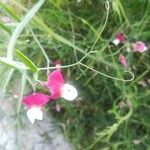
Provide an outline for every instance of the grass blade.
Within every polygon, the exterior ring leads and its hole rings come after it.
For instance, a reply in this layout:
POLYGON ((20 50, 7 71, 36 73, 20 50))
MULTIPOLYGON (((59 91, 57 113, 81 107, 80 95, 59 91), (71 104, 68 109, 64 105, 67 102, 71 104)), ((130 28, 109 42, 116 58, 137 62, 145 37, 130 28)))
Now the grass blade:
POLYGON ((28 67, 34 72, 37 72, 38 69, 37 68, 33 62, 20 51, 18 50, 16 50, 16 54, 19 59, 28 67))
POLYGON ((43 4, 44 2, 44 0, 39 0, 33 7, 26 15, 24 18, 18 25, 14 31, 11 37, 10 41, 8 45, 7 52, 7 57, 10 59, 14 58, 13 57, 13 50, 17 40, 20 34, 23 30, 27 24, 33 17, 35 14, 40 8, 43 4))
POLYGON ((25 70, 22 75, 22 77, 20 87, 20 92, 17 105, 17 115, 19 115, 21 107, 21 103, 25 89, 26 82, 27 76, 27 74, 25 70))
POLYGON ((10 34, 11 32, 9 28, 2 23, 0 21, 0 29, 2 29, 10 34))
POLYGON ((11 10, 11 8, 7 6, 5 6, 1 1, 0 3, 0 7, 3 8, 6 13, 11 16, 14 20, 19 21, 20 20, 18 16, 15 14, 13 10, 11 10))
POLYGON ((7 75, 7 77, 2 89, 2 93, 6 91, 4 90, 8 87, 7 86, 11 79, 14 71, 14 68, 13 68, 10 70, 9 71, 7 75))

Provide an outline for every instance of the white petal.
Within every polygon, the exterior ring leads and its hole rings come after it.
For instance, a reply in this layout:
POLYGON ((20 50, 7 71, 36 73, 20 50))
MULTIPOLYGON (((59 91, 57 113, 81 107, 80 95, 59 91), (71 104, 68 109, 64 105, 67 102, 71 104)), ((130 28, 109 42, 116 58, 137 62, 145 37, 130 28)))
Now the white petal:
POLYGON ((27 112, 27 116, 31 123, 34 124, 35 120, 34 114, 32 114, 32 110, 30 108, 27 112))
POLYGON ((35 119, 39 120, 43 120, 43 112, 40 110, 36 112, 35 119))
POLYGON ((143 50, 143 52, 149 49, 145 46, 143 50))
POLYGON ((114 39, 116 40, 113 40, 114 45, 116 45, 117 46, 120 42, 120 40, 118 39, 114 39))
POLYGON ((34 124, 36 118, 38 120, 43 120, 43 112, 42 114, 41 108, 35 107, 33 107, 27 111, 27 116, 31 123, 34 124))
POLYGON ((69 84, 64 84, 63 89, 62 87, 62 92, 61 97, 65 99, 66 100, 71 101, 75 99, 78 95, 78 93, 75 87, 69 84))

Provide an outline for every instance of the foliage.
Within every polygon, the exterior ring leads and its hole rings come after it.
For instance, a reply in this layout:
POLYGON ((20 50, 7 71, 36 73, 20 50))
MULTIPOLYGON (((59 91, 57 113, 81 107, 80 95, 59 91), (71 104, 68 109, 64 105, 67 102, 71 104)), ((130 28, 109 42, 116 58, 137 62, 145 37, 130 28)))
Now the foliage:
POLYGON ((35 83, 40 80, 45 80, 47 73, 52 69, 56 69, 53 65, 52 61, 56 60, 60 60, 62 64, 63 72, 67 81, 75 84, 79 92, 79 97, 75 102, 70 103, 59 100, 49 104, 48 109, 58 121, 63 133, 74 145, 78 149, 90 149, 94 150, 103 149, 134 149, 138 150, 150 148, 150 121, 149 117, 150 113, 149 107, 150 101, 150 92, 148 88, 150 83, 149 74, 149 51, 141 54, 132 52, 127 53, 124 45, 115 46, 111 43, 116 33, 125 33, 127 41, 132 42, 140 40, 145 42, 149 48, 150 26, 150 0, 125 0, 127 1, 119 0, 105 1, 91 0, 71 1, 67 0, 63 1, 59 0, 35 1, 27 1, 11 0, 4 5, 1 1, 0 6, 1 16, 9 16, 12 21, 10 24, 0 22, 1 35, 0 40, 0 64, 0 76, 1 80, 0 87, 5 93, 10 88, 15 78, 21 79, 20 84, 18 105, 16 105, 17 114, 19 115, 23 95, 27 93, 27 87, 31 87, 34 92, 38 88, 35 83), (119 53, 126 54, 128 65, 128 70, 124 69, 118 62, 119 53), (53 109, 57 103, 61 108, 60 114, 53 109), (17 49, 17 55, 15 55, 15 49, 17 49), (133 74, 136 76, 133 81, 133 74))

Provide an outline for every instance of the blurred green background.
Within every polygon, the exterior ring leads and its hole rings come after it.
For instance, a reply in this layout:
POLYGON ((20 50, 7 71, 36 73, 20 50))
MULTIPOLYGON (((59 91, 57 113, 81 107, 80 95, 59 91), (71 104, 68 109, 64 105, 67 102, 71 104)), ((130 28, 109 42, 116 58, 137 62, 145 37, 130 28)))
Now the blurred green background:
MULTIPOLYGON (((150 150, 150 92, 149 88, 150 82, 149 66, 150 60, 149 50, 143 53, 127 52, 125 47, 133 42, 140 41, 145 42, 149 49, 150 46, 150 0, 112 0, 108 1, 104 0, 46 0, 43 5, 35 15, 32 8, 41 1, 29 0, 10 0, 5 2, 0 2, 0 15, 1 19, 0 26, 0 54, 1 58, 6 56, 8 52, 8 47, 11 38, 15 38, 13 47, 14 51, 12 52, 14 61, 21 61, 26 65, 25 61, 19 60, 15 52, 15 48, 19 50, 36 65, 38 69, 49 66, 55 66, 51 63, 56 60, 60 60, 62 65, 69 65, 78 62, 85 56, 82 63, 71 67, 67 67, 62 69, 66 82, 70 82, 74 84, 78 90, 79 96, 75 101, 70 103, 61 99, 53 102, 46 106, 46 110, 58 121, 60 128, 67 139, 74 145, 77 150, 144 150, 150 150), (119 64, 118 57, 120 53, 125 54, 128 65, 128 70, 132 72, 135 76, 134 80, 128 82, 110 78, 102 75, 101 73, 120 79, 128 79, 132 78, 125 68, 119 64), (21 26, 20 29, 23 30, 18 37, 12 36, 19 23, 21 23, 25 15, 32 9, 31 16, 32 20, 27 20, 25 27, 21 26), (112 44, 114 37, 118 33, 123 33, 126 38, 126 43, 116 46, 112 44), (54 107, 58 104, 61 108, 61 112, 54 111, 54 107), (10 18, 10 24, 2 19, 4 15, 10 18), (46 52, 46 59, 44 58, 46 52)), ((16 114, 26 114, 21 106, 20 101, 22 97, 36 88, 39 92, 44 89, 36 85, 36 79, 32 76, 38 74, 32 70, 22 71, 18 71, 14 65, 15 70, 10 67, 11 61, 5 62, 1 59, 0 72, 0 88, 3 93, 8 93, 13 95, 12 89, 16 89, 15 92, 19 94, 19 99, 15 105, 16 114)), ((46 81, 46 70, 42 70, 38 72, 39 80, 46 81)))

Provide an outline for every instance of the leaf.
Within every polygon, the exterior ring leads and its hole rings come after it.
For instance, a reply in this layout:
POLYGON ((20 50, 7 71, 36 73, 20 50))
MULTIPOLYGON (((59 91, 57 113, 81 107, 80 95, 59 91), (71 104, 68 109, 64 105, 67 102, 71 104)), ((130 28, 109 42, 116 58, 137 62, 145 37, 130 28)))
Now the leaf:
POLYGON ((11 31, 7 26, 4 25, 4 24, 0 22, 0 28, 9 33, 10 35, 11 31))
POLYGON ((15 68, 19 70, 24 70, 29 69, 25 66, 24 65, 24 64, 11 60, 5 57, 0 57, 0 64, 4 64, 6 66, 15 68))
POLYGON ((40 9, 40 7, 44 4, 45 0, 39 0, 29 11, 18 25, 15 29, 12 35, 8 44, 7 51, 7 57, 10 59, 14 58, 13 57, 13 50, 15 46, 17 40, 19 36, 23 30, 29 22, 34 16, 36 12, 40 9))
POLYGON ((16 54, 19 59, 28 67, 34 72, 37 72, 38 69, 37 68, 33 62, 20 51, 18 50, 16 50, 16 54))
POLYGON ((1 85, 1 92, 4 93, 9 83, 12 78, 13 72, 14 72, 14 68, 10 69, 12 70, 7 70, 6 74, 2 73, 4 74, 3 77, 3 81, 1 85))
POLYGON ((11 16, 14 20, 19 21, 20 19, 19 18, 12 9, 11 7, 7 6, 1 2, 0 3, 0 7, 3 8, 5 12, 11 16))

